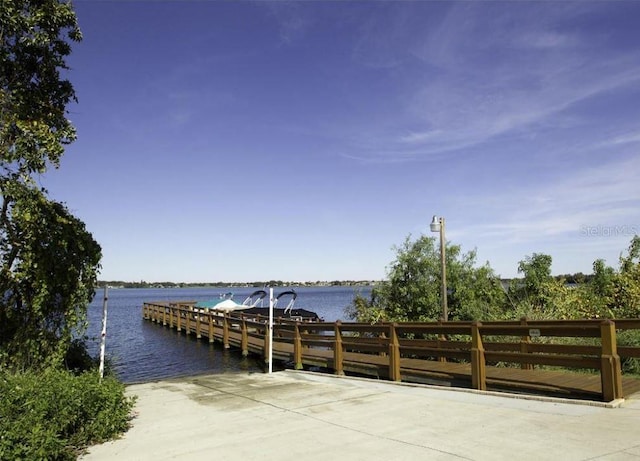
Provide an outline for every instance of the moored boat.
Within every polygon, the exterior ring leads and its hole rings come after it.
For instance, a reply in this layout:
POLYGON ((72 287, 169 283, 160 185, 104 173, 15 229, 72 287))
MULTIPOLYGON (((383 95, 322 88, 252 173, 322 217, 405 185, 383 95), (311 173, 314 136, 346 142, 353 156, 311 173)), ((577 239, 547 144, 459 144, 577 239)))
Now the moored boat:
MULTIPOLYGON (((279 294, 274 301, 273 308, 273 316, 277 318, 281 318, 300 321, 309 321, 313 322, 322 321, 324 320, 316 313, 307 309, 295 308, 294 305, 297 298, 297 293, 293 290, 288 290, 279 294), (292 297, 284 308, 278 306, 280 299, 286 296, 292 297)), ((241 310, 242 314, 268 316, 269 314, 269 307, 252 307, 250 308, 241 310)))
MULTIPOLYGON (((203 301, 196 303, 194 307, 198 309, 208 309, 223 313, 240 313, 250 315, 260 315, 265 317, 269 315, 269 307, 262 306, 264 298, 268 295, 265 290, 257 290, 252 293, 240 304, 233 300, 233 293, 227 293, 223 295, 217 300, 203 301)), ((273 313, 274 317, 302 321, 323 321, 315 312, 306 309, 294 308, 294 305, 297 298, 297 293, 293 290, 289 290, 281 293, 275 298, 273 306, 273 313), (284 296, 292 297, 284 308, 277 305, 284 296)))

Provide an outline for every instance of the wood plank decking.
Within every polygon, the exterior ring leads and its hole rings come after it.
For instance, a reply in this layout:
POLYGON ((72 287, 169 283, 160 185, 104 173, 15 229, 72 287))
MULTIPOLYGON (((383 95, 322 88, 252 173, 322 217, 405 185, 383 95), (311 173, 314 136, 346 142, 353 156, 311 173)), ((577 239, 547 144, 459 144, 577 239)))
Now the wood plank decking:
MULTIPOLYGON (((537 322, 524 325, 520 322, 494 322, 486 325, 455 322, 440 324, 397 324, 371 325, 340 323, 298 323, 282 320, 274 325, 273 359, 288 363, 297 368, 307 367, 392 380, 491 390, 605 401, 627 398, 640 391, 640 378, 622 375, 615 337, 615 329, 640 329, 640 321, 601 322, 597 321, 537 322), (600 338, 602 345, 532 343, 529 332, 548 337, 600 338), (485 358, 485 345, 487 357, 498 357, 502 363, 505 358, 519 366, 498 366, 485 358), (473 341, 445 341, 445 335, 468 335, 473 341), (566 371, 567 367, 599 369, 599 373, 566 371), (563 369, 540 368, 540 365, 561 365, 563 369), (430 335, 438 334, 437 339, 423 339, 430 335), (495 342, 495 335, 500 335, 500 342, 495 342), (507 343, 504 338, 513 338, 507 343)), ((258 354, 268 359, 268 327, 263 319, 247 318, 194 310, 192 303, 145 303, 143 310, 144 318, 211 341, 221 341, 225 346, 238 348, 245 354, 258 354)), ((630 357, 640 357, 640 348, 624 347, 624 355, 630 357)))

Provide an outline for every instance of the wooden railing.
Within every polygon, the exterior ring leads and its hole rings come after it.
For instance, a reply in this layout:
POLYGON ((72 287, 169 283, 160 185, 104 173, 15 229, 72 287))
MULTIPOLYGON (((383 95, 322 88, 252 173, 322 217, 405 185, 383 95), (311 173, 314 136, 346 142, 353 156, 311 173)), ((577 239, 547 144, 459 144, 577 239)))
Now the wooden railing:
MULTIPOLYGON (((601 397, 605 402, 623 398, 621 356, 640 358, 640 347, 618 347, 616 337, 616 330, 640 329, 640 320, 526 321, 528 320, 492 322, 384 323, 375 324, 336 322, 301 323, 278 318, 273 328, 273 353, 276 360, 291 361, 298 370, 306 365, 331 369, 338 374, 349 372, 375 375, 397 381, 428 377, 432 379, 470 375, 471 387, 481 390, 487 389, 487 368, 494 370, 496 365, 518 366, 524 370, 532 370, 538 366, 599 370, 601 397), (569 338, 559 343, 554 338, 569 338)), ((266 317, 237 314, 222 314, 194 307, 194 302, 145 303, 143 307, 144 318, 211 341, 221 341, 225 347, 239 347, 243 354, 258 353, 268 361, 268 330, 266 317)))

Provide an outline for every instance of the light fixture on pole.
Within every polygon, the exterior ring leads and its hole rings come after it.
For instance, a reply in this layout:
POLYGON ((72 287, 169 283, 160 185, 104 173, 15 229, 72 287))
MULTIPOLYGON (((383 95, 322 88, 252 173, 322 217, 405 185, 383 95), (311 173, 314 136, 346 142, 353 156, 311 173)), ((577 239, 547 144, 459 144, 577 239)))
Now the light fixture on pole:
POLYGON ((431 232, 439 232, 440 236, 440 245, 441 267, 442 291, 441 295, 442 313, 442 317, 444 321, 448 321, 447 293, 446 280, 446 270, 445 247, 445 219, 442 217, 438 217, 434 215, 430 227, 431 232))

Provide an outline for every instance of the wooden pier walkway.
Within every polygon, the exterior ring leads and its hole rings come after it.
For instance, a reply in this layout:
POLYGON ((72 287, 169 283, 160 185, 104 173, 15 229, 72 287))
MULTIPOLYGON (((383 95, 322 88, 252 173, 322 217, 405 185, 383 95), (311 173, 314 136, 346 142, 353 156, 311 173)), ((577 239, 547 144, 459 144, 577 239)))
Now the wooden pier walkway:
MULTIPOLYGON (((289 363, 296 368, 311 367, 332 370, 337 374, 355 374, 393 380, 489 390, 504 391, 603 401, 607 402, 628 397, 640 391, 640 378, 621 374, 621 359, 640 358, 640 347, 623 347, 617 345, 617 330, 640 330, 640 320, 519 321, 485 322, 394 323, 372 324, 331 322, 303 323, 278 318, 273 327, 273 359, 289 363)), ((195 302, 182 302, 151 302, 143 304, 143 315, 145 319, 212 342, 219 341, 226 347, 237 347, 244 354, 260 354, 267 362, 269 330, 266 317, 246 316, 237 313, 223 314, 194 307, 195 302)))

